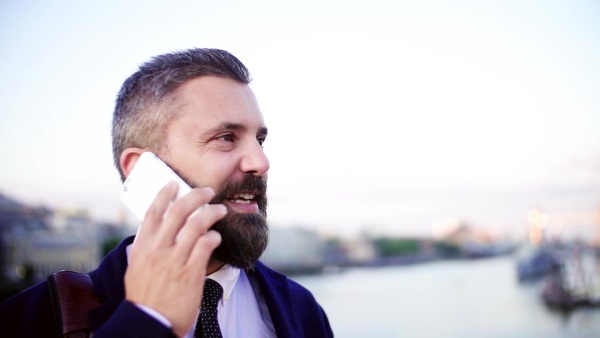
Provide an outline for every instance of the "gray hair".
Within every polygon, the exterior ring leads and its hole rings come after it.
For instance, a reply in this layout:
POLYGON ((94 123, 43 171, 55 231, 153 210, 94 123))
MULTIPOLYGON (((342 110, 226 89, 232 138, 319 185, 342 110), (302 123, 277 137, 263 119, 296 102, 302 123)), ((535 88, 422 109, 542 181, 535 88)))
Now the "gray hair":
POLYGON ((175 114, 171 94, 175 91, 185 82, 191 79, 203 76, 216 76, 229 79, 248 85, 252 80, 248 70, 237 58, 228 52, 216 49, 195 48, 161 55, 155 57, 140 66, 138 71, 129 77, 123 84, 118 94, 113 116, 112 137, 113 158, 122 180, 126 179, 120 165, 120 156, 125 149, 135 147, 158 150, 161 145, 166 126, 175 114))

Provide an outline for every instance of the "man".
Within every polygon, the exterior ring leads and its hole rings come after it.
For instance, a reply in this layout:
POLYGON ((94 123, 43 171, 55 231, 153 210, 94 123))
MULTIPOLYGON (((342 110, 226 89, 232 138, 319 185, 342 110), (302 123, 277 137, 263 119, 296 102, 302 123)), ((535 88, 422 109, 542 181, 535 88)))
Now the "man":
MULTIPOLYGON (((204 321, 208 310, 202 308, 203 285, 216 281, 224 294, 217 296, 217 319, 215 337, 296 337, 333 337, 326 314, 306 289, 257 261, 267 245, 268 231, 266 220, 266 185, 269 162, 261 147, 268 133, 261 112, 249 84, 251 80, 246 67, 234 56, 222 50, 208 49, 193 49, 159 56, 146 63, 124 83, 116 101, 113 124, 113 156, 122 180, 126 178, 143 152, 153 151, 195 189, 173 202, 178 187, 172 182, 162 189, 147 212, 137 236, 124 241, 104 259, 98 268, 90 273, 94 284, 94 292, 105 301, 88 314, 95 337, 200 337, 209 325, 204 321)), ((60 337, 60 332, 52 317, 52 303, 47 283, 41 283, 7 301, 0 308, 3 331, 11 337, 60 337)))

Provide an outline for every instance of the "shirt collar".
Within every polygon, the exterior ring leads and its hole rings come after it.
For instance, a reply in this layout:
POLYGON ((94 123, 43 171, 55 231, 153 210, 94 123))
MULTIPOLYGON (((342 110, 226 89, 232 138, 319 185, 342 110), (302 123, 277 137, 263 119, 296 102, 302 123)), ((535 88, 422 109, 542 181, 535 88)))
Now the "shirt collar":
POLYGON ((240 275, 240 269, 232 266, 228 264, 224 264, 221 268, 207 277, 215 281, 220 284, 223 288, 223 296, 222 298, 224 304, 229 300, 229 298, 240 275))

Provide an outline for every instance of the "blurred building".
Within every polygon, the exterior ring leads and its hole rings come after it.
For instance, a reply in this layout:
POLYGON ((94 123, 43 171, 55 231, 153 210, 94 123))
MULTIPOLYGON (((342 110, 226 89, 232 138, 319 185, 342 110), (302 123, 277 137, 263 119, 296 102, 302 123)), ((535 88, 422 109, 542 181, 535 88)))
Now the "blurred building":
POLYGON ((30 207, 0 195, 0 273, 2 278, 9 281, 25 281, 29 284, 45 279, 49 274, 61 270, 89 271, 96 267, 100 259, 98 240, 94 225, 87 212, 81 210, 56 212, 42 207, 30 207))
POLYGON ((337 246, 343 253, 344 260, 341 265, 364 265, 373 262, 378 256, 377 250, 373 244, 372 239, 367 236, 359 236, 361 237, 341 241, 337 246))
POLYGON ((270 241, 267 249, 261 258, 262 261, 274 269, 284 273, 303 273, 320 271, 324 266, 327 247, 326 241, 319 236, 316 232, 302 228, 291 228, 271 227, 270 232, 270 241))
POLYGON ((433 238, 437 241, 456 246, 459 250, 460 256, 467 258, 475 258, 495 256, 512 252, 516 246, 505 238, 499 238, 488 229, 474 226, 463 220, 455 221, 437 224, 433 231, 433 238))

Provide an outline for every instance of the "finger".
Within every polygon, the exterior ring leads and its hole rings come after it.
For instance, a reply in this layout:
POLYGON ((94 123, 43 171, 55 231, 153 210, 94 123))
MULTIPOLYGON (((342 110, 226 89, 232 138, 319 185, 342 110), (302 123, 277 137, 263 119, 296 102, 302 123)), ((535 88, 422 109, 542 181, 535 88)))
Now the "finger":
POLYGON ((176 255, 180 257, 184 263, 187 261, 191 252, 196 244, 196 243, 201 236, 205 235, 211 226, 226 215, 227 211, 226 207, 222 204, 205 206, 203 210, 194 216, 189 218, 186 223, 177 236, 176 251, 177 249, 176 255))
MULTIPOLYGON (((220 244, 222 240, 221 234, 214 230, 208 230, 205 234, 199 237, 196 241, 185 265, 194 266, 207 266, 209 258, 211 257, 212 253, 220 244)), ((203 279, 207 271, 198 271, 199 275, 196 277, 203 279)))
POLYGON ((137 235, 136 237, 136 241, 145 239, 150 237, 157 232, 163 220, 163 217, 170 203, 177 194, 178 186, 175 181, 171 181, 164 186, 158 193, 151 204, 145 215, 137 235))
POLYGON ((187 221, 191 214, 200 208, 205 206, 215 195, 213 188, 202 188, 200 189, 194 189, 187 194, 172 203, 165 216, 162 227, 158 231, 161 242, 171 246, 175 241, 177 234, 187 221))

